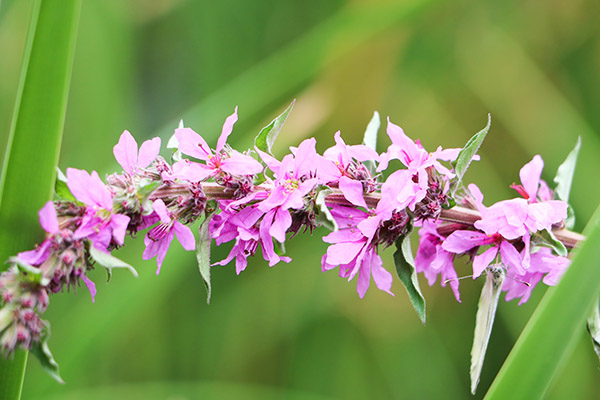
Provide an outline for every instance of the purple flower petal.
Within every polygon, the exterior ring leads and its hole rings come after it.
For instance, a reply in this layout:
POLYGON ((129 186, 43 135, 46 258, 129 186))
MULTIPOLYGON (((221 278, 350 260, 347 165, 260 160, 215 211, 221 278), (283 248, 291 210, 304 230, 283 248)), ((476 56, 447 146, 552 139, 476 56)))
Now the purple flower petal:
POLYGON ((349 178, 345 176, 342 176, 339 181, 339 188, 342 192, 345 198, 353 204, 361 207, 368 208, 363 196, 364 191, 362 183, 358 181, 349 178))
POLYGON ((503 264, 508 268, 506 269, 512 268, 516 269, 518 275, 526 273, 522 266, 522 260, 520 255, 513 245, 506 241, 502 241, 500 247, 500 251, 501 257, 503 264))
POLYGON ((125 215, 119 214, 113 214, 111 218, 110 228, 112 229, 112 236, 119 245, 123 245, 126 232, 130 219, 130 217, 125 215))
POLYGON ((226 143, 228 137, 231 133, 234 125, 238 118, 237 111, 238 107, 236 106, 233 114, 228 117, 223 125, 221 134, 218 139, 216 149, 217 152, 220 152, 224 147, 226 143))
POLYGON ((158 136, 154 138, 146 141, 140 146, 139 153, 137 159, 137 168, 145 168, 151 164, 157 157, 160 151, 161 140, 158 136))
POLYGON ((95 301, 95 296, 97 292, 96 291, 95 283, 89 279, 86 275, 81 275, 80 277, 88 289, 90 293, 92 300, 93 304, 95 301))
POLYGON ((196 245, 194 236, 190 228, 184 225, 178 221, 175 221, 173 230, 174 229, 176 237, 186 251, 190 251, 195 250, 196 245))
POLYGON ((231 157, 223 159, 221 165, 221 169, 226 172, 235 175, 251 175, 261 173, 264 167, 256 160, 250 156, 235 152, 231 157))
POLYGON ((55 234, 59 232, 59 226, 56 212, 53 201, 48 201, 38 212, 40 224, 46 232, 55 234))
POLYGON ((281 243, 285 242, 285 236, 287 229, 291 226, 292 222, 292 218, 290 214, 286 209, 278 208, 275 215, 272 225, 269 232, 275 239, 281 243))
POLYGON ((134 172, 137 164, 138 156, 138 148, 137 143, 129 131, 125 130, 120 137, 119 142, 113 148, 113 153, 117 162, 121 165, 122 169, 130 174, 134 172))
POLYGON ((180 128, 175 130, 175 135, 179 144, 179 149, 182 153, 207 162, 209 155, 212 155, 212 151, 204 139, 196 132, 189 128, 180 128))
POLYGON ((380 257, 376 252, 372 252, 370 263, 372 276, 377 288, 390 294, 393 296, 395 295, 391 292, 392 283, 393 279, 392 274, 383 267, 383 263, 380 257))
POLYGON ((531 161, 523 166, 520 171, 519 175, 524 188, 529 197, 532 202, 535 202, 536 200, 540 179, 544 163, 540 155, 535 155, 531 161))
POLYGON ((442 244, 442 248, 447 251, 458 254, 466 252, 474 247, 489 244, 492 242, 488 236, 481 232, 475 231, 462 230, 460 231, 456 231, 447 237, 442 244))
POLYGON ((483 272, 490 264, 496 256, 498 252, 498 249, 495 245, 481 254, 474 257, 473 264, 473 277, 474 279, 480 276, 483 272))

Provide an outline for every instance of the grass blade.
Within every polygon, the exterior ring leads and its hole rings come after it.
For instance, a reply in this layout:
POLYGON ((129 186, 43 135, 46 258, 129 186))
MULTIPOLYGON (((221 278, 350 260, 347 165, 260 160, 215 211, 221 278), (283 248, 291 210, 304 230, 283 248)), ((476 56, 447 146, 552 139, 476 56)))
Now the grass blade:
MULTIPOLYGON (((64 121, 80 7, 80 1, 38 0, 34 6, 22 67, 21 77, 0 182, 0 259, 5 260, 15 253, 31 248, 34 244, 32 238, 41 239, 42 230, 38 227, 37 212, 52 196, 64 121)), ((0 358, 0 399, 19 399, 24 375, 27 353, 20 350, 11 361, 0 358)), ((7 268, 2 264, 1 269, 7 268)))
POLYGON ((597 261, 600 257, 600 208, 599 206, 584 232, 587 238, 577 253, 571 265, 557 287, 549 289, 526 326, 486 395, 485 399, 541 399, 550 384, 553 377, 570 354, 580 334, 585 328, 585 321, 600 291, 600 280, 597 273, 598 267, 597 261))

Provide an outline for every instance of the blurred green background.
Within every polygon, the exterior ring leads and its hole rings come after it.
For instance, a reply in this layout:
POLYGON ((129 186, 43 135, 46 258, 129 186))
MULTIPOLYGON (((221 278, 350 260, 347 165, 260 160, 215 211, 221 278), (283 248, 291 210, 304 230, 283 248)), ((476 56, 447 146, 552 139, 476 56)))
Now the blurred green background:
MULTIPOLYGON (((339 129, 348 143, 358 143, 374 109, 389 117, 432 151, 438 145, 458 147, 485 125, 488 112, 492 114, 492 129, 481 150, 482 159, 466 175, 486 193, 486 204, 515 195, 507 186, 518 180, 518 169, 538 153, 546 160, 545 178, 549 181, 579 135, 584 143, 572 194, 580 230, 597 205, 600 192, 596 172, 600 167, 600 90, 600 3, 591 0, 559 1, 413 1, 224 0, 219 2, 174 0, 150 1, 89 0, 83 3, 60 165, 109 173, 117 170, 111 149, 126 128, 140 141, 159 134, 165 144, 180 118, 214 144, 224 120, 238 104, 240 117, 230 141, 235 147, 249 147, 255 134, 296 97, 297 103, 275 147, 278 156, 307 137, 316 135, 320 151, 333 144, 333 133, 339 129)), ((93 271, 99 292, 93 305, 85 289, 53 296, 47 316, 54 330, 50 343, 67 385, 56 384, 32 357, 25 380, 23 399, 193 399, 254 398, 261 399, 470 398, 468 372, 475 313, 482 281, 461 281, 463 304, 457 303, 448 288, 422 286, 427 303, 428 325, 422 326, 399 281, 394 283, 395 298, 373 288, 360 301, 352 284, 320 269, 320 258, 325 249, 319 233, 290 240, 287 250, 295 261, 269 269, 259 255, 238 278, 232 265, 213 268, 213 299, 209 307, 193 255, 174 243, 158 278, 155 261, 142 262, 143 241, 130 239, 118 255, 140 271, 139 280, 126 273, 116 273, 109 286, 102 271, 93 271)), ((29 1, 3 1, 0 8, 0 142, 5 145, 14 103, 31 5, 29 1)), ((477 397, 481 398, 544 292, 540 286, 525 306, 501 301, 477 397)), ((547 397, 551 399, 595 399, 600 397, 598 361, 584 332, 547 397)), ((213 248, 213 260, 225 258, 229 248, 213 248)), ((380 151, 390 143, 380 130, 380 151)), ((392 270, 391 250, 384 255, 385 265, 392 270)), ((468 267, 459 265, 459 275, 468 275, 468 267)))

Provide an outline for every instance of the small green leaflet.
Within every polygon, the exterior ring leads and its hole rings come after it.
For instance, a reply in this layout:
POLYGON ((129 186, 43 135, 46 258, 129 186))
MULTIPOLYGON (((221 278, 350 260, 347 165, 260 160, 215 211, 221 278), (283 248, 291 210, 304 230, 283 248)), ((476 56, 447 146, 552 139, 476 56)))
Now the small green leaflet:
POLYGON ((587 329, 591 337, 594 349, 598 357, 600 358, 600 317, 599 302, 600 301, 596 300, 592 312, 587 320, 587 329))
POLYGON ((117 258, 109 254, 95 248, 91 242, 89 245, 89 253, 91 258, 100 265, 106 269, 108 276, 108 280, 110 280, 112 273, 112 268, 127 268, 137 279, 138 273, 132 266, 117 258))
POLYGON ((59 372, 59 367, 58 363, 54 360, 53 356, 50 351, 47 341, 49 334, 48 332, 45 332, 40 340, 40 342, 33 345, 30 350, 38 359, 40 363, 44 370, 58 382, 62 384, 66 383, 62 379, 59 372))
MULTIPOLYGON (((182 159, 182 154, 178 149, 179 143, 174 133, 169 139, 166 147, 169 149, 174 149, 174 152, 171 157, 174 162, 183 160, 182 159)), ((177 129, 183 129, 184 125, 183 120, 180 120, 179 124, 177 129)))
POLYGON ((323 226, 333 231, 339 230, 337 224, 325 202, 326 197, 334 191, 330 189, 320 189, 315 201, 317 208, 315 211, 316 215, 316 222, 317 226, 323 226))
MULTIPOLYGON (((554 181, 556 184, 555 192, 558 199, 568 203, 569 196, 578 156, 581 145, 581 137, 578 137, 576 144, 563 163, 558 168, 554 181)), ((568 211, 568 215, 565 224, 567 229, 572 229, 575 223, 575 218, 574 211, 569 204, 568 211)))
POLYGON ((491 126, 491 115, 488 113, 488 121, 486 126, 472 137, 469 140, 461 151, 460 151, 454 164, 454 171, 457 176, 457 182, 460 183, 470 164, 477 153, 491 126))
POLYGON ((425 310, 426 306, 424 297, 421 293, 414 264, 414 260, 411 249, 409 236, 412 229, 407 232, 407 234, 400 237, 396 242, 396 250, 393 256, 398 276, 406 288, 410 300, 421 321, 425 324, 426 320, 426 314, 425 310))
POLYGON ((212 213, 216 210, 216 205, 212 206, 213 207, 207 207, 207 211, 205 215, 205 218, 200 225, 198 239, 196 243, 196 256, 200 273, 203 279, 207 293, 207 304, 210 304, 211 292, 211 284, 210 257, 211 239, 209 231, 209 224, 212 217, 212 213), (208 211, 209 208, 212 211, 208 211))
POLYGON ((503 282, 506 274, 504 267, 501 264, 492 265, 486 269, 486 281, 481 293, 478 305, 478 310, 476 316, 476 321, 473 344, 471 352, 471 365, 470 369, 471 387, 471 392, 474 396, 478 385, 484 360, 492 329, 503 282))
POLYGON ((532 235, 536 245, 547 247, 552 249, 557 254, 565 258, 568 254, 567 248, 565 246, 561 241, 557 239, 553 232, 550 230, 542 230, 544 231, 537 232, 532 235))
POLYGON ((61 199, 69 201, 75 202, 76 200, 67 185, 67 179, 63 172, 57 167, 57 173, 55 182, 55 186, 54 190, 56 195, 61 199))
POLYGON ((283 113, 277 117, 269 124, 261 130, 255 139, 255 146, 262 151, 272 154, 272 147, 276 139, 295 103, 295 100, 293 100, 283 113))
MULTIPOLYGON (((378 130, 380 126, 380 117, 378 112, 374 110, 374 115, 368 124, 363 138, 363 144, 376 151, 377 143, 378 130)), ((375 173, 375 165, 374 161, 371 160, 364 162, 364 163, 368 170, 373 174, 375 173)))

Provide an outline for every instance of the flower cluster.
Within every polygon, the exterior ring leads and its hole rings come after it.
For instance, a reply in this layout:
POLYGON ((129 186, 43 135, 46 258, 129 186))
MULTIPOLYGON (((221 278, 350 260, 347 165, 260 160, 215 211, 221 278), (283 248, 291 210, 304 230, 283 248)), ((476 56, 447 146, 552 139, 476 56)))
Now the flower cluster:
POLYGON ((420 239, 413 268, 433 284, 439 275, 442 286, 449 282, 456 299, 460 301, 458 278, 452 262, 456 256, 465 255, 473 260, 473 277, 477 277, 492 265, 502 265, 508 278, 503 288, 507 293, 506 299, 518 298, 526 302, 538 281, 555 285, 569 263, 566 254, 556 250, 555 230, 563 227, 567 214, 567 203, 553 199, 553 193, 540 178, 543 165, 541 157, 537 156, 521 170, 521 185, 513 186, 522 197, 499 202, 488 207, 483 205, 483 196, 475 184, 464 187, 452 163, 461 157, 462 149, 441 149, 429 153, 419 141, 409 138, 401 128, 388 120, 387 133, 392 144, 381 154, 366 145, 347 145, 337 131, 334 145, 319 155, 314 138, 304 140, 281 159, 274 158, 268 146, 258 145, 244 153, 233 149, 226 143, 237 120, 237 109, 226 119, 214 150, 198 132, 186 127, 176 129, 172 141, 177 147, 172 164, 159 155, 161 143, 159 137, 146 141, 139 147, 129 132, 125 131, 114 148, 114 155, 124 171, 108 176, 105 184, 97 174, 71 168, 66 171, 65 189, 59 200, 47 203, 40 211, 40 224, 46 232, 46 239, 33 250, 23 252, 10 260, 11 268, 0 276, 0 292, 3 304, 0 314, 0 343, 5 354, 10 354, 16 346, 29 348, 44 339, 46 324, 39 316, 48 306, 48 294, 79 286, 82 281, 94 298, 97 289, 86 273, 98 265, 111 269, 128 265, 110 255, 111 251, 123 245, 125 237, 145 230, 143 260, 156 257, 158 274, 174 237, 187 251, 196 249, 196 236, 189 226, 198 220, 218 246, 233 242, 228 256, 212 265, 225 265, 234 260, 238 275, 248 266, 248 258, 260 249, 269 266, 291 261, 282 251, 284 243, 299 232, 312 232, 323 224, 334 229, 322 239, 329 245, 321 263, 323 272, 338 268, 338 276, 352 280, 356 277, 358 295, 362 298, 373 280, 377 288, 392 295, 393 275, 385 268, 381 253, 392 244, 399 248, 414 228, 419 228, 420 239), (403 167, 395 171, 387 171, 391 160, 399 160, 403 167), (472 218, 448 218, 449 208, 472 218))

